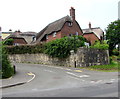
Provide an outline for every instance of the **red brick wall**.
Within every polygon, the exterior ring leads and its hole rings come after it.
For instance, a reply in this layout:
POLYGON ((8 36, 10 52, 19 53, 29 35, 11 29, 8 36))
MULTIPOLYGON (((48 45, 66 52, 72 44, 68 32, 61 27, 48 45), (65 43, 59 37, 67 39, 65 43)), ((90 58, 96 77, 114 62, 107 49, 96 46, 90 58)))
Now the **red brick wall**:
POLYGON ((82 31, 80 29, 78 25, 74 20, 72 26, 68 26, 68 22, 66 22, 61 31, 62 35, 61 33, 61 37, 68 36, 70 35, 68 34, 76 34, 77 31, 79 35, 82 35, 82 31))
POLYGON ((89 34, 84 34, 83 37, 85 37, 91 44, 95 44, 93 43, 97 40, 99 40, 97 36, 93 33, 87 33, 89 34))
POLYGON ((60 39, 61 37, 61 32, 56 32, 56 37, 53 37, 53 33, 49 35, 48 34, 48 39, 45 41, 48 42, 56 39, 60 39))
POLYGON ((69 34, 76 34, 77 31, 78 33, 78 35, 82 35, 82 32, 79 27, 77 23, 74 21, 72 25, 73 26, 68 26, 68 22, 66 22, 61 30, 62 31, 56 32, 56 37, 53 37, 53 33, 52 32, 49 36, 48 34, 48 39, 45 41, 47 42, 57 39, 59 39, 65 36, 69 36, 69 34))

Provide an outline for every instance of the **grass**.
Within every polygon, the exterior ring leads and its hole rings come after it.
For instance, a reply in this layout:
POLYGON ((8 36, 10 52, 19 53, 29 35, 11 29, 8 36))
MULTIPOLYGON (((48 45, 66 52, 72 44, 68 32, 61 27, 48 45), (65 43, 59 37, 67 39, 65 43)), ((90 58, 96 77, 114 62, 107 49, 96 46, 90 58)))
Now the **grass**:
POLYGON ((106 65, 99 65, 87 67, 81 67, 79 68, 85 69, 98 71, 109 72, 115 72, 120 71, 120 62, 112 61, 110 64, 106 65))

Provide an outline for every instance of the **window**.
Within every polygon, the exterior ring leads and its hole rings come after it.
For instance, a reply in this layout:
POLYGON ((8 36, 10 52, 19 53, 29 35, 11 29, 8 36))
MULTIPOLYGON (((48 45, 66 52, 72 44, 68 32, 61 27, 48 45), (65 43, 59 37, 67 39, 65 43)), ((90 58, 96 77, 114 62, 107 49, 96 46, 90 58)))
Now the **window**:
POLYGON ((54 32, 53 35, 53 37, 56 37, 56 32, 54 32))
POLYGON ((77 37, 78 36, 78 32, 76 32, 77 37))
POLYGON ((72 26, 72 22, 68 22, 68 25, 69 27, 72 26))
POLYGON ((32 38, 32 41, 36 41, 36 37, 34 35, 32 38))
POLYGON ((48 39, 48 35, 46 35, 46 39, 48 39))
POLYGON ((19 43, 14 43, 15 46, 19 45, 19 43))

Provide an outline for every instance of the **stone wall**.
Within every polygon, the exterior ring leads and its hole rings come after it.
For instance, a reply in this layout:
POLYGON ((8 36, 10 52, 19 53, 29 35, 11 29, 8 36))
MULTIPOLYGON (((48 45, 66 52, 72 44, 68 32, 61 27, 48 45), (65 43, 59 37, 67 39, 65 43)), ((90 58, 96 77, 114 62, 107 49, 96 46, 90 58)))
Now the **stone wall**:
POLYGON ((76 60, 75 58, 77 68, 78 67, 80 67, 85 66, 83 67, 87 66, 100 65, 109 64, 109 54, 108 50, 104 50, 92 49, 85 48, 81 48, 77 51, 76 56, 76 60))
POLYGON ((21 63, 35 63, 44 64, 55 65, 64 66, 79 67, 83 67, 95 65, 99 65, 108 64, 109 62, 109 55, 107 50, 99 50, 95 49, 83 48, 79 48, 76 54, 71 53, 70 57, 69 57, 65 59, 63 59, 53 58, 45 54, 19 54, 9 55, 9 57, 10 61, 14 63, 14 62, 21 63))

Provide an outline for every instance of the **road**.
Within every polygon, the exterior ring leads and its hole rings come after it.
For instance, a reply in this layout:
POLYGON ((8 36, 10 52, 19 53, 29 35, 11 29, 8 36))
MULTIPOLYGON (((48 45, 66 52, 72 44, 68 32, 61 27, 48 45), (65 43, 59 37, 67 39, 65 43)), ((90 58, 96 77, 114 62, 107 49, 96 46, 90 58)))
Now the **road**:
POLYGON ((3 97, 118 97, 118 73, 116 72, 103 72, 93 71, 82 69, 77 69, 77 68, 52 66, 37 64, 29 64, 18 63, 14 64, 17 66, 17 71, 21 70, 27 73, 30 72, 34 73, 35 74, 35 78, 31 81, 25 84, 8 88, 3 89, 2 92, 3 97))

